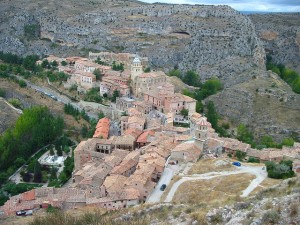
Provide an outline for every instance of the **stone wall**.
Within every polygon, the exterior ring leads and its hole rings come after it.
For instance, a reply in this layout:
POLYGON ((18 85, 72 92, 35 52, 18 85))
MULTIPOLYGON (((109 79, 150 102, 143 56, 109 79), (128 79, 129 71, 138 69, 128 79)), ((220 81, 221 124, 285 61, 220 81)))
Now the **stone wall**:
POLYGON ((78 104, 79 106, 85 110, 85 111, 95 115, 95 119, 99 117, 97 116, 100 112, 101 110, 104 114, 104 115, 110 119, 115 120, 120 119, 121 115, 122 115, 123 111, 116 109, 112 106, 108 106, 92 102, 90 102, 80 101, 78 104))

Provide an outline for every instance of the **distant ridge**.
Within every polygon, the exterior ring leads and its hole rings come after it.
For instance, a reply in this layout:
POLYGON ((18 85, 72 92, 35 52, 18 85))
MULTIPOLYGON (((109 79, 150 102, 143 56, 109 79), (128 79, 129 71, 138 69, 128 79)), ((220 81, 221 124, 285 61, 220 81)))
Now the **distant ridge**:
POLYGON ((294 14, 298 12, 276 12, 260 11, 238 11, 241 13, 245 15, 258 14, 287 14, 291 13, 289 14, 294 14))

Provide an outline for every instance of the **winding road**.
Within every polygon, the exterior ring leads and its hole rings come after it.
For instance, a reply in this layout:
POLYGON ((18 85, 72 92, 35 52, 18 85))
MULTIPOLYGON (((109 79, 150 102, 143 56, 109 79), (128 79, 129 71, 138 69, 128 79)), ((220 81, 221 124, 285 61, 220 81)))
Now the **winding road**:
MULTIPOLYGON (((27 86, 28 87, 46 95, 47 96, 59 102, 61 102, 64 104, 70 104, 75 108, 76 108, 81 111, 84 109, 84 108, 79 105, 79 103, 73 101, 68 97, 59 93, 56 91, 50 88, 38 86, 23 78, 19 76, 15 76, 20 80, 22 80, 26 82, 27 86)), ((91 118, 98 119, 98 115, 96 115, 92 113, 86 111, 86 114, 91 118)), ((49 85, 50 85, 49 79, 48 81, 49 85)))
POLYGON ((160 202, 160 199, 163 193, 164 192, 160 190, 160 187, 164 184, 168 185, 170 182, 173 176, 173 170, 169 168, 165 168, 163 173, 158 183, 155 188, 149 196, 147 200, 146 199, 146 203, 156 203, 160 202))
MULTIPOLYGON (((246 166, 242 165, 241 167, 236 167, 239 169, 235 171, 212 172, 211 172, 203 174, 194 174, 190 176, 185 176, 183 177, 173 185, 166 198, 163 202, 171 202, 179 186, 183 183, 187 181, 198 180, 206 180, 218 177, 231 175, 238 174, 247 173, 255 175, 257 177, 253 180, 252 180, 248 187, 244 190, 243 191, 241 197, 247 197, 255 188, 259 186, 262 181, 267 178, 267 172, 262 168, 264 167, 252 166, 246 166)), ((156 201, 146 201, 150 203, 160 202, 158 201, 156 197, 156 201)), ((149 200, 153 198, 150 196, 149 200)), ((161 190, 161 194, 162 196, 162 192, 161 190)))

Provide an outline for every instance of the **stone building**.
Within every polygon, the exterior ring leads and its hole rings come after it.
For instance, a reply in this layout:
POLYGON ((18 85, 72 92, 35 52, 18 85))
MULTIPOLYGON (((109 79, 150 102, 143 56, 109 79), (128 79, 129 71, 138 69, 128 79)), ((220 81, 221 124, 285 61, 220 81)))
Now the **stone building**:
POLYGON ((93 73, 97 68, 103 75, 104 73, 105 75, 106 71, 111 70, 111 68, 110 66, 106 66, 100 65, 96 63, 92 62, 87 59, 83 58, 80 59, 75 61, 74 68, 74 69, 80 71, 93 73))
POLYGON ((133 106, 133 102, 136 101, 132 99, 127 97, 117 97, 116 100, 116 108, 125 112, 128 113, 128 109, 132 107, 133 106))
POLYGON ((148 58, 146 57, 139 57, 135 54, 127 53, 121 53, 105 52, 101 52, 97 53, 89 52, 89 59, 92 61, 99 59, 103 62, 108 63, 106 64, 111 64, 114 62, 120 63, 124 64, 125 68, 130 68, 131 65, 133 60, 137 57, 138 57, 140 61, 142 66, 145 68, 148 66, 148 58))
POLYGON ((128 86, 128 82, 129 82, 128 78, 123 77, 119 76, 104 76, 103 78, 102 76, 102 81, 100 83, 100 95, 102 96, 105 94, 109 95, 107 96, 112 96, 115 90, 119 91, 120 95, 123 96, 128 97, 130 94, 130 87, 128 86))
POLYGON ((179 93, 175 93, 174 95, 168 96, 165 97, 164 106, 164 112, 167 113, 174 112, 172 113, 179 114, 182 109, 187 109, 190 115, 196 112, 196 100, 190 97, 179 93))
POLYGON ((136 84, 136 78, 143 73, 143 68, 142 63, 139 57, 135 57, 131 64, 131 79, 134 85, 136 84))
POLYGON ((208 124, 206 120, 206 118, 201 118, 196 124, 196 128, 194 133, 193 140, 186 141, 181 143, 174 148, 171 153, 171 159, 179 163, 196 162, 203 153, 207 150, 208 130, 208 124))
POLYGON ((143 73, 136 76, 132 86, 133 92, 134 95, 139 98, 143 98, 145 93, 154 89, 158 86, 160 86, 166 83, 167 79, 167 77, 165 73, 161 71, 157 71, 159 72, 155 72, 143 73))

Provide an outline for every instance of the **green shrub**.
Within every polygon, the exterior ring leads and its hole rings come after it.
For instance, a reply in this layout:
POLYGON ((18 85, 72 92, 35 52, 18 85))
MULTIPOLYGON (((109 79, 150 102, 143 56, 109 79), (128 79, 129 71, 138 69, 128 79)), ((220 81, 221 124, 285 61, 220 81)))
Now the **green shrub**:
POLYGON ((246 156, 246 152, 243 152, 239 150, 235 152, 237 153, 235 154, 237 158, 239 161, 243 161, 246 156))
POLYGON ((8 102, 15 107, 21 109, 23 109, 23 106, 19 99, 17 99, 11 98, 13 99, 9 99, 8 102))
POLYGON ((91 88, 93 89, 88 90, 84 97, 84 101, 94 102, 98 103, 102 103, 102 97, 101 97, 98 89, 96 88, 91 88))
POLYGON ((265 212, 262 218, 262 222, 265 224, 276 224, 278 223, 280 219, 280 215, 274 210, 269 210, 271 211, 267 211, 266 214, 265 212))
POLYGON ((19 80, 19 82, 18 82, 20 87, 22 88, 27 87, 27 83, 23 80, 19 80))
POLYGON ((274 162, 266 162, 265 164, 267 169, 268 175, 268 177, 276 179, 286 179, 295 176, 295 174, 293 170, 292 169, 292 161, 288 160, 283 160, 278 164, 277 164, 274 162))
POLYGON ((5 97, 6 92, 4 92, 6 91, 0 88, 0 97, 5 97))
POLYGON ((38 37, 39 33, 39 25, 35 24, 28 24, 24 26, 24 33, 25 37, 27 37, 29 39, 36 39, 38 37))
POLYGON ((250 157, 249 156, 248 162, 251 163, 260 163, 260 160, 256 158, 250 157))

